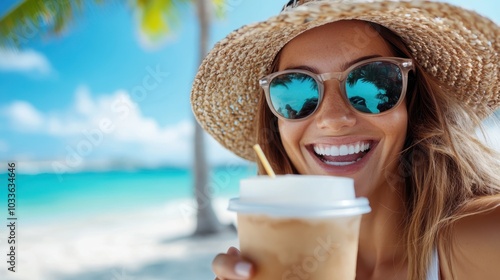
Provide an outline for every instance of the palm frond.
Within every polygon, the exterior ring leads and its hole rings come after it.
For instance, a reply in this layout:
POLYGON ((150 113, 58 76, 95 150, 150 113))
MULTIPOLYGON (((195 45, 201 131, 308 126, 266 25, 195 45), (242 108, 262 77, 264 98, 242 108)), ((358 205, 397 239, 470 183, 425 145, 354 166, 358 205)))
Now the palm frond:
POLYGON ((179 16, 182 8, 185 4, 189 4, 193 0, 136 0, 133 8, 138 14, 139 25, 140 29, 146 36, 154 41, 170 33, 172 29, 179 25, 181 20, 179 16))
POLYGON ((213 0, 211 1, 212 3, 214 8, 215 14, 217 18, 222 18, 225 16, 227 8, 227 0, 213 0))
MULTIPOLYGON (((84 11, 85 5, 89 5, 90 1, 76 0, 25 0, 8 12, 4 17, 0 18, 0 47, 13 47, 18 48, 32 39, 42 34, 47 33, 59 34, 68 27, 73 20, 75 15, 84 11)), ((98 4, 105 2, 102 0, 91 1, 98 4)))
MULTIPOLYGON (((25 44, 36 37, 46 33, 59 34, 68 28, 68 27, 74 20, 76 15, 83 13, 87 5, 98 4, 103 4, 107 2, 126 2, 131 3, 132 9, 138 14, 139 28, 147 37, 155 41, 170 33, 181 21, 180 15, 183 7, 198 0, 95 0, 91 1, 77 0, 24 0, 0 19, 0 47, 11 47, 18 48, 25 44)), ((222 17, 225 12, 226 0, 211 0, 215 12, 218 17, 222 17)))

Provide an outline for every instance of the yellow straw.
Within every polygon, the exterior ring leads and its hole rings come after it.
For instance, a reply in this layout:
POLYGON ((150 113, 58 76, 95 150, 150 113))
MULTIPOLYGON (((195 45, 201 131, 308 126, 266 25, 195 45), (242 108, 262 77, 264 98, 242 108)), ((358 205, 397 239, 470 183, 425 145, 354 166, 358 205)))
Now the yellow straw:
POLYGON ((261 148, 259 144, 255 144, 253 147, 253 148, 257 154, 258 157, 263 165, 263 166, 267 173, 270 177, 275 178, 276 176, 269 163, 261 148))

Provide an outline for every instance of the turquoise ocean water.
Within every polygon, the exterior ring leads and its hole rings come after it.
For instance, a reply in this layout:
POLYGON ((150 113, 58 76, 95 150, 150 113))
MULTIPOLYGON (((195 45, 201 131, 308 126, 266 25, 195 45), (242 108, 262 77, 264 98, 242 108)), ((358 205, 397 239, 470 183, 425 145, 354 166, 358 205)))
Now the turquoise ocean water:
MULTIPOLYGON (((180 199, 193 198, 193 174, 191 169, 168 168, 127 171, 86 172, 57 175, 49 173, 32 175, 24 174, 16 174, 16 216, 24 222, 32 223, 52 221, 56 221, 67 218, 73 219, 105 214, 112 214, 150 207, 162 206, 180 199)), ((239 180, 256 174, 255 166, 223 166, 212 169, 209 176, 211 194, 213 198, 237 196, 239 180)), ((0 187, 0 212, 4 212, 6 217, 7 207, 7 174, 3 172, 0 176, 0 182, 4 182, 5 187, 0 187)))

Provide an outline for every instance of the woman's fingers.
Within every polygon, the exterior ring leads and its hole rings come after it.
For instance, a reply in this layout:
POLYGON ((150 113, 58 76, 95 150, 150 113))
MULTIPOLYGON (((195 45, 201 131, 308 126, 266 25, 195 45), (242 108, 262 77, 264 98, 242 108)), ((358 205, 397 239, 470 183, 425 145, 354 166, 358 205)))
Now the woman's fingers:
POLYGON ((213 261, 212 266, 214 272, 218 277, 220 279, 226 279, 237 280, 250 279, 252 272, 252 264, 242 259, 240 256, 239 250, 233 247, 230 247, 226 254, 221 254, 217 255, 213 261))
POLYGON ((238 256, 240 255, 240 251, 236 248, 234 247, 230 247, 227 252, 228 255, 238 256))

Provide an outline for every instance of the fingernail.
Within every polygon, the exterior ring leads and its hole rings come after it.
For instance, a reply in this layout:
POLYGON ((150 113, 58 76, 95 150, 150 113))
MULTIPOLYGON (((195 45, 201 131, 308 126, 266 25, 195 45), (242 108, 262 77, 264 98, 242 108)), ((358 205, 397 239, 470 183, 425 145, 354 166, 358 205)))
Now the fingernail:
POLYGON ((240 276, 245 277, 249 277, 250 275, 251 268, 251 264, 246 262, 238 262, 235 266, 235 273, 240 276))

